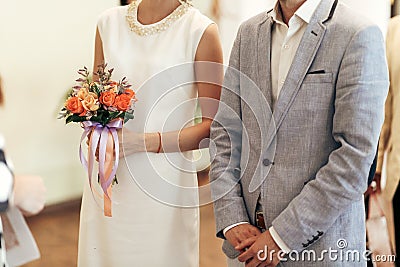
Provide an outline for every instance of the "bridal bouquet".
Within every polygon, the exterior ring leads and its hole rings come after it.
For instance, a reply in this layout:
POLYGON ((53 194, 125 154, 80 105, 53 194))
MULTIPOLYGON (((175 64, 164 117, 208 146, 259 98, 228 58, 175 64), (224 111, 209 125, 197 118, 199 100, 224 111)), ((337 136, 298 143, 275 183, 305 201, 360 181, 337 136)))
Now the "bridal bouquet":
POLYGON ((98 154, 98 179, 104 193, 104 212, 105 216, 111 216, 111 186, 115 178, 116 173, 119 160, 119 144, 117 130, 122 128, 124 123, 133 118, 133 105, 136 101, 135 94, 125 77, 119 82, 111 80, 113 69, 107 70, 107 64, 101 64, 95 74, 99 79, 97 82, 91 81, 89 72, 86 67, 78 71, 81 77, 75 81, 79 83, 73 87, 60 113, 59 119, 65 118, 66 123, 75 122, 80 123, 84 129, 81 139, 81 144, 84 139, 90 137, 88 159, 86 159, 82 151, 82 144, 79 150, 80 160, 87 170, 90 187, 92 185, 92 175, 96 150, 98 154))

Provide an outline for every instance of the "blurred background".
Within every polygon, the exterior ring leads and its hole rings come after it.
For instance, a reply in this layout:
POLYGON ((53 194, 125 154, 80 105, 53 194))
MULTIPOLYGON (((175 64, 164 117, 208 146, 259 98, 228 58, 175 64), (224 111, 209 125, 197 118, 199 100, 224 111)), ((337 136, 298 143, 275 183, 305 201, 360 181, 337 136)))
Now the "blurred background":
MULTIPOLYGON (((68 207, 68 203, 77 203, 81 197, 85 175, 78 157, 79 138, 83 130, 77 125, 65 126, 63 121, 56 119, 62 99, 77 77, 76 69, 87 66, 92 70, 94 39, 97 17, 106 9, 119 5, 119 1, 101 0, 73 0, 56 2, 48 0, 30 1, 0 0, 0 71, 5 91, 6 105, 0 112, 0 132, 5 136, 7 152, 14 162, 16 174, 32 173, 40 175, 44 178, 47 189, 47 211, 68 207)), ((193 4, 205 14, 214 19, 219 25, 226 63, 238 27, 243 20, 273 7, 275 0, 194 0, 193 4)), ((385 36, 388 19, 400 11, 400 1, 382 0, 342 0, 354 10, 355 15, 362 14, 379 24, 385 36)), ((74 204, 74 216, 47 222, 56 230, 66 219, 74 224, 69 233, 72 253, 76 253, 76 242, 79 205, 74 204)), ((203 244, 207 242, 207 237, 213 238, 213 220, 211 207, 202 210, 203 220, 203 244)), ((63 244, 52 243, 46 238, 37 237, 44 260, 52 254, 45 250, 63 244)), ((208 246, 210 260, 216 257, 222 262, 218 240, 213 240, 215 246, 208 246)), ((34 232, 43 228, 43 222, 33 217, 30 222, 34 232)), ((208 177, 204 172, 198 175, 201 183, 207 183, 208 177)), ((32 266, 53 266, 42 262, 32 266)), ((208 165, 207 158, 200 165, 208 165)), ((59 266, 75 266, 68 263, 59 266)), ((222 266, 215 262, 212 266, 222 266)))

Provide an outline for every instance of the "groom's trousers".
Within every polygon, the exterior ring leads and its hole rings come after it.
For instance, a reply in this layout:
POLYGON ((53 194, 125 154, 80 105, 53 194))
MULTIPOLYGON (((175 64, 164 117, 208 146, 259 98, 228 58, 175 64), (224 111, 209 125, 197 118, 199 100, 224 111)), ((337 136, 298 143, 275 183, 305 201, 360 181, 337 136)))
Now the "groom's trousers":
POLYGON ((245 267, 245 264, 238 261, 236 257, 236 259, 233 259, 227 258, 227 266, 230 267, 245 267))

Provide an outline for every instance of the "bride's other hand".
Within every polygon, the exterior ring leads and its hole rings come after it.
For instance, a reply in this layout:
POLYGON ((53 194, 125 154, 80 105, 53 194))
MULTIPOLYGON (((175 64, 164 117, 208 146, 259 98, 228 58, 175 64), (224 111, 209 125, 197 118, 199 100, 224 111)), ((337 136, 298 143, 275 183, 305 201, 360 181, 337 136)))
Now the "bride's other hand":
POLYGON ((159 138, 157 133, 139 133, 131 131, 127 129, 119 130, 118 129, 119 147, 119 153, 120 153, 119 157, 121 158, 135 153, 144 152, 157 152, 159 145, 159 138))

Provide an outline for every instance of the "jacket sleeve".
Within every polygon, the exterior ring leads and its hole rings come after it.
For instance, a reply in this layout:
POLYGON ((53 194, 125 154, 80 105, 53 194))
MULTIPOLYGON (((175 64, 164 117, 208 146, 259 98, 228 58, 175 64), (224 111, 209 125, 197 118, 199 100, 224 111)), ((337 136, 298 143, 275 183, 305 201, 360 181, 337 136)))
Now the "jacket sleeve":
POLYGON ((240 182, 240 167, 242 132, 241 110, 240 87, 240 77, 239 73, 240 65, 240 58, 241 28, 240 28, 232 50, 229 67, 226 72, 218 111, 211 126, 211 131, 210 135, 213 144, 210 149, 211 158, 213 159, 210 170, 211 191, 214 202, 214 209, 216 220, 217 236, 224 239, 223 230, 227 227, 236 223, 249 221, 242 194, 242 190, 240 182))

